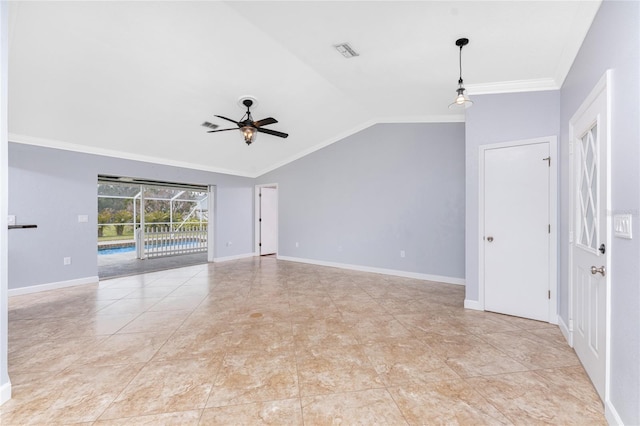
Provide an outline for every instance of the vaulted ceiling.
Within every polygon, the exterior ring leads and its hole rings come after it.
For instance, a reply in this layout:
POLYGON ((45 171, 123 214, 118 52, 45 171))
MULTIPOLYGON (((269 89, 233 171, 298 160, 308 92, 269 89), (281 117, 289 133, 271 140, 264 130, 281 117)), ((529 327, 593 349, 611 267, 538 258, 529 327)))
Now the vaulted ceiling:
POLYGON ((475 1, 275 1, 10 2, 9 77, 9 134, 12 141, 255 177, 376 123, 464 121, 464 113, 446 108, 454 98, 458 75, 458 50, 454 40, 467 36, 471 41, 462 54, 464 80, 470 94, 553 89, 561 87, 601 1, 475 1), (237 100, 246 94, 258 99, 253 118, 274 117, 280 122, 268 127, 291 134, 287 140, 261 134, 252 146, 245 145, 238 131, 209 134, 200 124, 205 121, 228 127, 216 114, 240 120, 244 112, 237 100), (347 41, 361 55, 346 60, 332 46, 347 41))

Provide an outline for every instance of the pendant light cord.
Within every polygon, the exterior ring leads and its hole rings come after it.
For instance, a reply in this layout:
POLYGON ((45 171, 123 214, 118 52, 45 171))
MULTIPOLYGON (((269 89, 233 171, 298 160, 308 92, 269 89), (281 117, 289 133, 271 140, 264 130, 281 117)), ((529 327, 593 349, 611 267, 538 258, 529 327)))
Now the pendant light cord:
POLYGON ((462 74, 461 56, 462 48, 463 47, 461 44, 459 51, 459 82, 457 83, 461 84, 463 83, 462 74))

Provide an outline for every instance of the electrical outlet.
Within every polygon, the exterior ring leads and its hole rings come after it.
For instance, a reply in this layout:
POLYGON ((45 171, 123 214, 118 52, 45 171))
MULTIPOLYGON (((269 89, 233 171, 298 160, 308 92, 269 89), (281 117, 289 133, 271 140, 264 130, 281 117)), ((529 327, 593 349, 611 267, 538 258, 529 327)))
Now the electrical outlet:
POLYGON ((71 257, 64 257, 63 260, 63 265, 71 265, 71 257))
POLYGON ((400 252, 400 256, 401 258, 405 258, 405 250, 401 250, 400 252))
POLYGON ((9 215, 8 218, 8 225, 15 225, 16 223, 16 216, 14 215, 9 215))
POLYGON ((295 247, 298 248, 299 248, 299 242, 295 242, 295 247))

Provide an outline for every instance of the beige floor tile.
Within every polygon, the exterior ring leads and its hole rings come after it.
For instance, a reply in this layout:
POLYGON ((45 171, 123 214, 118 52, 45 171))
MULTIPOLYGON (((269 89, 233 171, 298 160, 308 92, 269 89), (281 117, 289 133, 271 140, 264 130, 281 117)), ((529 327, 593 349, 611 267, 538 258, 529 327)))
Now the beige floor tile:
POLYGON ((160 332, 171 332, 177 329, 192 312, 188 310, 180 310, 178 311, 168 311, 150 312, 148 311, 141 314, 136 318, 118 331, 118 333, 160 332))
POLYGON ((513 422, 517 424, 563 424, 588 425, 606 424, 601 408, 594 404, 585 404, 581 399, 566 391, 566 384, 558 384, 545 379, 535 372, 523 372, 486 377, 480 377, 466 380, 468 383, 503 413, 513 422))
POLYGON ((100 367, 73 366, 59 374, 55 379, 59 386, 56 399, 47 411, 48 421, 53 424, 66 423, 64 424, 95 421, 120 393, 142 368, 144 364, 128 364, 126 365, 115 365, 100 367))
POLYGON ((420 337, 420 335, 440 335, 444 336, 463 335, 469 334, 469 331, 461 324, 455 320, 455 313, 449 310, 441 310, 437 311, 427 311, 420 313, 413 313, 394 315, 398 321, 420 337))
POLYGON ((416 338, 409 328, 402 324, 391 315, 380 315, 373 318, 357 318, 354 320, 348 317, 344 320, 347 322, 352 322, 354 331, 357 335, 360 342, 364 344, 377 343, 383 343, 390 340, 400 340, 398 339, 412 340, 416 338))
POLYGON ((412 425, 450 424, 467 425, 503 425, 512 423, 500 411, 476 392, 474 387, 460 380, 423 384, 414 384, 389 388, 390 392, 407 422, 412 425))
POLYGON ((342 346, 349 346, 359 344, 358 334, 353 324, 343 321, 342 318, 330 318, 328 319, 314 320, 303 322, 293 324, 293 333, 296 345, 299 348, 342 346))
POLYGON ((227 353, 214 383, 206 407, 215 407, 246 403, 286 399, 294 398, 299 396, 298 381, 296 370, 295 356, 292 350, 284 349, 271 352, 238 350, 227 353))
POLYGON ((81 364, 99 366, 115 365, 135 363, 147 363, 165 343, 169 337, 169 333, 150 333, 137 333, 117 334, 110 336, 101 342, 79 359, 77 363, 81 364))
POLYGON ((249 351, 276 352, 285 349, 293 351, 294 347, 294 340, 292 332, 292 326, 290 322, 266 322, 262 323, 245 323, 239 324, 235 327, 230 340, 230 346, 234 349, 249 351))
POLYGON ((140 313, 146 312, 150 308, 161 300, 161 298, 147 298, 143 299, 123 299, 115 301, 111 304, 99 310, 95 315, 114 315, 140 313))
POLYGON ((213 358, 223 358, 229 347, 233 332, 225 330, 215 326, 205 326, 201 325, 195 328, 182 326, 168 338, 162 347, 158 350, 153 359, 155 361, 168 361, 182 359, 198 359, 205 360, 213 358))
POLYGON ((508 355, 529 369, 563 367, 568 366, 579 365, 579 360, 572 349, 566 344, 560 345, 551 341, 536 336, 528 332, 518 331, 520 332, 495 333, 482 335, 480 338, 508 355))
POLYGON ((136 313, 132 313, 128 314, 113 314, 109 315, 103 314, 90 316, 86 316, 78 318, 74 327, 70 328, 62 337, 102 336, 114 334, 131 322, 137 318, 140 314, 136 313))
POLYGON ((154 362, 148 363, 120 394, 101 416, 100 420, 112 419, 170 412, 195 410, 204 408, 208 396, 221 363, 221 359, 213 359, 205 361, 189 359, 191 360, 176 360, 169 362, 154 362))
POLYGON ((364 347, 365 352, 380 377, 387 386, 395 386, 407 383, 425 383, 446 380, 459 379, 460 377, 445 363, 443 359, 433 354, 429 347, 419 342, 413 342, 399 339, 394 341, 380 342, 369 344, 364 347))
POLYGON ((520 371, 524 371, 529 369, 506 354, 487 344, 478 337, 473 335, 453 336, 430 335, 421 339, 428 344, 434 354, 443 357, 448 366, 462 377, 468 377, 489 375, 520 371))
POLYGON ((384 389, 373 389, 360 391, 302 398, 302 408, 304 423, 308 425, 407 425, 406 421, 390 394, 384 389))
POLYGON ((200 423, 202 425, 236 425, 240 426, 267 425, 302 425, 302 417, 299 399, 291 399, 226 406, 220 407, 208 408, 204 410, 200 423))
POLYGON ((145 286, 141 288, 131 291, 122 298, 126 299, 134 299, 157 298, 163 298, 170 295, 178 286, 157 286, 154 282, 153 284, 145 286))
POLYGON ((47 371, 51 373, 56 373, 62 371, 94 348, 94 347, 107 337, 105 335, 100 337, 86 337, 71 339, 61 339, 33 342, 32 346, 18 350, 14 348, 10 348, 9 355, 9 373, 31 371, 47 371))
POLYGON ((14 398, 0 407, 0 425, 89 424, 135 425, 156 424, 311 424, 525 424, 548 422, 559 424, 604 424, 603 407, 586 374, 556 325, 509 316, 463 309, 464 287, 426 281, 280 261, 272 257, 260 257, 114 279, 103 283, 13 297, 9 301, 9 368, 14 398))
POLYGON ((207 295, 198 295, 174 296, 174 293, 172 293, 152 306, 148 310, 149 312, 158 311, 187 310, 193 310, 197 308, 207 295))
POLYGON ((547 384, 556 392, 569 394, 587 404, 591 406, 597 406, 602 404, 597 393, 585 371, 581 366, 575 366, 569 367, 541 370, 535 370, 536 374, 542 377, 547 384))
POLYGON ((93 423, 94 426, 154 426, 158 425, 169 426, 198 426, 201 415, 201 410, 193 410, 191 411, 186 411, 140 416, 106 420, 101 420, 93 423))
POLYGON ((300 395, 305 396, 318 395, 354 391, 385 387, 383 383, 361 345, 351 345, 353 346, 317 347, 296 350, 300 388, 300 395))

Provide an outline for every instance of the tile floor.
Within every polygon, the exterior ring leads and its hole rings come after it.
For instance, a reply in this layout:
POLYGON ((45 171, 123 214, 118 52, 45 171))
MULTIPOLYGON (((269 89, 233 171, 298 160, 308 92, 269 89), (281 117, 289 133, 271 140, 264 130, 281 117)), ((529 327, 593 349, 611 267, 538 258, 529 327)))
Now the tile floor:
POLYGON ((14 398, 0 407, 1 425, 54 424, 136 425, 141 424, 305 425, 328 424, 605 424, 602 405, 572 349, 568 347, 556 326, 512 317, 463 309, 464 288, 458 286, 279 261, 273 258, 256 258, 216 264, 201 265, 104 281, 98 286, 84 286, 9 298, 9 366, 14 398))

